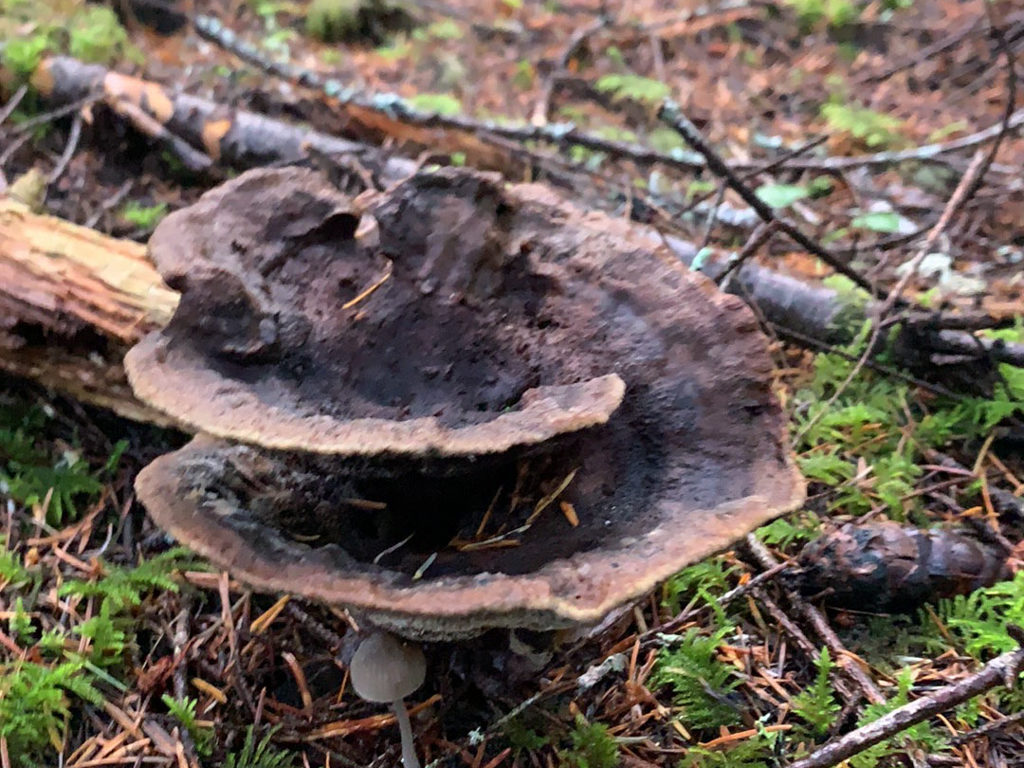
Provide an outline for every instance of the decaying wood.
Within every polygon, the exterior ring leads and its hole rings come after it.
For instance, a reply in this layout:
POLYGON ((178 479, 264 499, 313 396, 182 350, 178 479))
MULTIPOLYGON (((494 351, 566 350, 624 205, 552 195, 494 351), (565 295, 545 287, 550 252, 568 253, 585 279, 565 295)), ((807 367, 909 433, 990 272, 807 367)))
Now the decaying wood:
POLYGON ((217 162, 227 167, 248 168, 279 162, 294 162, 307 158, 311 152, 329 156, 339 155, 379 175, 386 184, 409 175, 415 167, 410 161, 399 158, 388 158, 378 149, 241 109, 236 109, 196 96, 176 92, 157 83, 111 71, 100 65, 87 64, 69 57, 58 56, 44 59, 33 74, 32 83, 36 90, 55 105, 71 104, 91 99, 101 101, 130 122, 140 131, 168 144, 184 163, 195 170, 204 170, 217 162))
POLYGON ((124 353, 146 333, 167 323, 178 302, 177 294, 165 287, 158 273, 145 256, 145 247, 131 241, 115 239, 53 217, 33 214, 25 205, 0 197, 0 371, 32 380, 83 401, 110 409, 127 418, 165 425, 172 423, 165 416, 134 399, 121 363, 124 353))
MULTIPOLYGON (((850 342, 864 320, 878 314, 879 302, 869 301, 858 307, 836 289, 808 283, 759 264, 747 263, 737 268, 723 288, 754 304, 779 335, 802 346, 814 341, 820 345, 842 345, 850 342)), ((917 312, 906 325, 908 333, 903 345, 913 349, 915 360, 901 361, 917 368, 936 364, 938 356, 959 356, 988 359, 991 363, 1003 363, 1024 367, 1024 344, 979 337, 965 330, 953 329, 957 319, 917 312)), ((670 236, 665 241, 681 260, 696 268, 697 250, 689 243, 670 236)), ((700 259, 699 269, 713 279, 719 279, 731 266, 726 259, 714 256, 700 259)))

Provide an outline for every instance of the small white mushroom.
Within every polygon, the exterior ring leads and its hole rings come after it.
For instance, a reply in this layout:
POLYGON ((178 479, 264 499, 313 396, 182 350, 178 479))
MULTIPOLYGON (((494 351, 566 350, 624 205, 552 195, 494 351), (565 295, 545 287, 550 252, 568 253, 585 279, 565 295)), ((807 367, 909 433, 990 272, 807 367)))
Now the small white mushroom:
POLYGON ((392 635, 384 633, 374 633, 361 642, 350 663, 350 678, 353 688, 358 695, 367 701, 392 704, 400 730, 402 746, 402 761, 405 768, 421 768, 415 752, 411 723, 402 700, 421 686, 424 681, 426 667, 424 655, 420 647, 400 640, 392 635))

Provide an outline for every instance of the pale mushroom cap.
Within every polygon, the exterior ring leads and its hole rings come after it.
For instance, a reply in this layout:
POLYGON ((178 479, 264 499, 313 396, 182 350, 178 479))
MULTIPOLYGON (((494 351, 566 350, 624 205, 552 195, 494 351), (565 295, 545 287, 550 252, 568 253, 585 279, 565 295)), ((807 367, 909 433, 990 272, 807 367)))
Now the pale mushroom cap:
POLYGON ((424 683, 426 666, 423 652, 418 645, 406 643, 387 633, 376 633, 363 640, 353 656, 350 666, 350 679, 354 690, 362 698, 372 702, 393 702, 408 696, 424 683))

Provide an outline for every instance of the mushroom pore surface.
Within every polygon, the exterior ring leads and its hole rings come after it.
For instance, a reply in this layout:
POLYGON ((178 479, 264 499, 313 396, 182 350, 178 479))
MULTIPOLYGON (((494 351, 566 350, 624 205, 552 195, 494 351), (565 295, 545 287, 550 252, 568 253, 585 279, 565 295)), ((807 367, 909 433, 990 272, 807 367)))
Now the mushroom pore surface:
POLYGON ((785 440, 785 419, 772 391, 767 343, 748 307, 677 264, 661 247, 619 220, 580 211, 542 186, 506 186, 494 177, 460 170, 418 175, 377 198, 369 210, 375 238, 353 237, 358 213, 312 171, 285 169, 246 173, 174 217, 153 247, 160 270, 184 295, 173 323, 130 353, 129 372, 142 397, 224 439, 203 436, 145 468, 135 486, 155 521, 184 543, 257 588, 294 593, 350 607, 406 637, 459 637, 502 625, 550 628, 591 621, 803 501, 804 488, 785 440))

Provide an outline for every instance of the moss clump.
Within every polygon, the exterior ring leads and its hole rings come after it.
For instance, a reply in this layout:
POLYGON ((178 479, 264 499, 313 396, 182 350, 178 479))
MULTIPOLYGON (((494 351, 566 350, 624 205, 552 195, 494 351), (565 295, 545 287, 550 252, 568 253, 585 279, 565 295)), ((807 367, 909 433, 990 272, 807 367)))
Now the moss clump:
POLYGON ((27 81, 45 55, 65 53, 87 62, 109 65, 126 58, 135 61, 142 61, 141 53, 130 43, 127 33, 112 10, 106 6, 88 5, 79 0, 41 0, 37 2, 22 0, 0 0, 0 39, 7 41, 0 48, 0 65, 5 86, 27 81))
POLYGON ((73 57, 92 63, 110 64, 132 52, 127 33, 112 10, 104 6, 89 6, 79 11, 72 20, 69 34, 68 51, 73 57))
POLYGON ((400 31, 410 31, 415 25, 415 20, 405 5, 395 0, 312 0, 306 14, 306 30, 308 35, 323 42, 346 42, 365 41, 376 46, 383 43, 390 34, 400 31))

